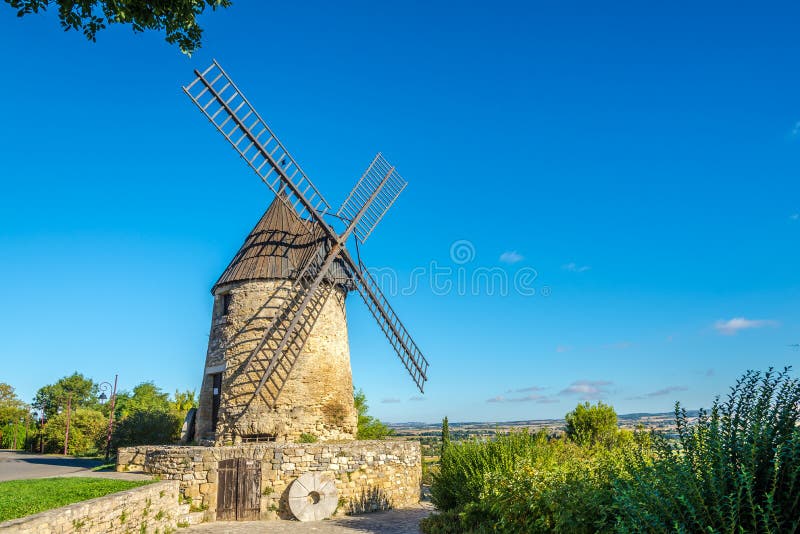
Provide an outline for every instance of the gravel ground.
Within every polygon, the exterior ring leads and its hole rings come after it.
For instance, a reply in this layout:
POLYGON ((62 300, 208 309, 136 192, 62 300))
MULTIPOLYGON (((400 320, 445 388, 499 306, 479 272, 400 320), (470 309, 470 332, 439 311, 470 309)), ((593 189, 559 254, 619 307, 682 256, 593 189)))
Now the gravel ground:
POLYGON ((311 533, 318 534, 357 534, 361 533, 392 534, 419 534, 419 521, 430 514, 433 510, 433 506, 429 503, 422 503, 417 507, 385 511, 354 516, 344 516, 316 522, 305 522, 282 520, 254 522, 223 522, 207 523, 188 528, 186 532, 193 534, 246 534, 253 533, 286 534, 311 533))

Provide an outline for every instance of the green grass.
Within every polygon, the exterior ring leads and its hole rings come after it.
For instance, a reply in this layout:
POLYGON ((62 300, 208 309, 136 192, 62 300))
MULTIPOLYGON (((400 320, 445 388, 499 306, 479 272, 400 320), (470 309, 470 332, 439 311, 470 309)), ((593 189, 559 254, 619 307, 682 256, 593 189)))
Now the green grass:
POLYGON ((132 481, 96 478, 69 477, 71 478, 52 478, 6 481, 0 483, 0 522, 26 516, 55 508, 148 484, 151 481, 132 481))

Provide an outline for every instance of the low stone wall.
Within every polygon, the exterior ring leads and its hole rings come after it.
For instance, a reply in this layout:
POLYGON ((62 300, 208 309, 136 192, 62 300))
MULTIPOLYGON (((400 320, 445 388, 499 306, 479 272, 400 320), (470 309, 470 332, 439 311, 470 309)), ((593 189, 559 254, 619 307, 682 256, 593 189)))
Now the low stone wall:
POLYGON ((131 532, 154 533, 165 533, 174 532, 182 518, 183 507, 179 504, 179 484, 175 481, 163 481, 85 501, 6 522, 0 523, 0 532, 27 534, 45 534, 98 533, 121 534, 131 532))
POLYGON ((181 493, 192 502, 193 507, 206 510, 205 520, 216 520, 219 463, 224 460, 243 458, 260 462, 261 519, 292 518, 288 505, 288 487, 301 475, 308 472, 319 472, 334 478, 339 495, 339 507, 336 514, 359 513, 391 508, 402 508, 419 502, 421 483, 421 453, 419 441, 384 441, 325 442, 310 444, 268 443, 218 447, 178 446, 146 446, 119 449, 117 471, 141 471, 180 481, 181 493))

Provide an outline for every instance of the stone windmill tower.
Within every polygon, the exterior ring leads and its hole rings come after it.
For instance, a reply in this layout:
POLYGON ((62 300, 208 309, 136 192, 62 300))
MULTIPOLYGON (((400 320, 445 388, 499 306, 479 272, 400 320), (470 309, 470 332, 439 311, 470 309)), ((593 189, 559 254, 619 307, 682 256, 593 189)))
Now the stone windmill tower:
POLYGON ((428 363, 357 254, 354 258, 344 244, 353 235, 357 243, 364 243, 407 184, 379 153, 336 213, 221 67, 215 62, 203 72, 195 71, 196 77, 184 90, 275 195, 274 200, 215 285, 212 325, 196 421, 196 439, 217 444, 264 441, 294 441, 304 432, 322 439, 347 439, 355 437, 356 423, 344 301, 349 290, 358 292, 421 392, 427 376, 428 363), (334 228, 336 224, 345 226, 341 233, 334 228))

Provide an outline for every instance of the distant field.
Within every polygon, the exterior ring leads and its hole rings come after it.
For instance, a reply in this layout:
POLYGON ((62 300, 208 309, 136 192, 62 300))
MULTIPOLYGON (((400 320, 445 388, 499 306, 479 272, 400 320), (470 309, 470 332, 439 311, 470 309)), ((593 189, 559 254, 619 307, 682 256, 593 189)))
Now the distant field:
POLYGON ((30 515, 51 509, 148 484, 152 481, 131 481, 97 478, 72 477, 70 478, 52 478, 6 481, 0 483, 0 522, 30 515))
MULTIPOLYGON (((450 422, 449 427, 451 439, 457 441, 474 438, 491 438, 500 433, 506 433, 510 431, 527 429, 531 431, 546 429, 556 434, 561 433, 564 429, 565 419, 535 419, 531 420, 496 422, 450 422)), ((441 423, 408 423, 388 424, 395 432, 395 437, 401 439, 412 439, 421 441, 423 456, 430 461, 439 454, 441 443, 441 423)), ((667 411, 666 413, 646 413, 624 414, 618 416, 618 427, 633 430, 638 428, 668 433, 674 432, 675 414, 667 411)), ((690 411, 689 415, 692 420, 696 415, 696 411, 690 411)))

